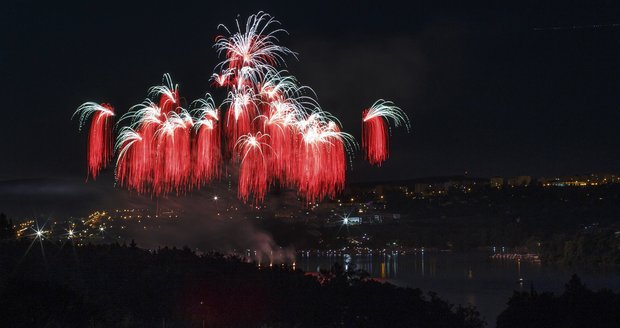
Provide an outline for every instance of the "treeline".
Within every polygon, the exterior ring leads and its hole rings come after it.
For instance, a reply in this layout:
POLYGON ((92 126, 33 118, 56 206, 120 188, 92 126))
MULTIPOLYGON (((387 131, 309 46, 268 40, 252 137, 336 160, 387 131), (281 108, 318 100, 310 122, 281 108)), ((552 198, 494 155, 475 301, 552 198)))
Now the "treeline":
POLYGON ((5 240, 12 240, 16 238, 16 232, 13 226, 14 226, 12 219, 7 218, 6 214, 4 213, 0 213, 0 241, 5 240))
MULTIPOLYGON (((542 260, 547 263, 570 267, 599 268, 620 268, 620 239, 613 230, 605 229, 592 229, 589 231, 584 231, 573 234, 558 234, 554 235, 546 241, 542 242, 540 247, 538 247, 542 260)), ((536 249, 536 246, 529 246, 532 248, 536 249)))
POLYGON ((120 244, 75 246, 70 241, 62 244, 38 240, 24 240, 0 243, 0 316, 3 327, 427 327, 484 327, 479 315, 473 308, 455 307, 432 294, 425 296, 419 289, 401 288, 371 280, 362 272, 342 269, 339 265, 315 277, 289 267, 257 268, 254 264, 216 254, 197 255, 187 248, 177 249, 162 248, 152 252, 138 248, 135 244, 128 246, 120 244))
POLYGON ((508 302, 508 308, 497 317, 497 328, 529 328, 550 327, 575 328, 579 327, 600 328, 616 328, 620 323, 620 294, 607 290, 591 291, 583 284, 577 276, 573 276, 566 286, 564 293, 557 296, 552 293, 539 293, 532 289, 530 292, 515 292, 508 302))

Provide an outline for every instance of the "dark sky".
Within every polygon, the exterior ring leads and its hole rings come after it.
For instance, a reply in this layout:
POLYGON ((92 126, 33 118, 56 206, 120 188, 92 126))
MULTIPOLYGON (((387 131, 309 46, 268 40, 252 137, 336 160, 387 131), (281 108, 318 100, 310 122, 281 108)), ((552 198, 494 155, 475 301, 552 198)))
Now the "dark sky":
POLYGON ((243 19, 261 9, 277 17, 291 35, 281 35, 282 44, 299 53, 299 60, 288 58, 288 69, 304 84, 313 87, 323 108, 341 118, 345 130, 359 138, 361 110, 380 98, 393 100, 407 112, 413 123, 410 135, 403 129, 394 131, 391 157, 382 168, 373 168, 358 159, 354 164, 351 180, 377 180, 460 174, 466 171, 475 176, 528 174, 533 176, 620 171, 620 24, 620 8, 612 1, 583 5, 564 0, 560 5, 544 4, 484 7, 468 2, 460 7, 412 3, 406 6, 386 1, 265 2, 247 1, 146 2, 140 5, 105 2, 88 3, 13 1, 0 9, 1 38, 0 63, 2 110, 0 121, 0 180, 39 178, 85 178, 85 135, 77 133, 77 122, 69 120, 75 108, 85 101, 111 102, 120 113, 145 98, 148 87, 159 83, 163 73, 169 72, 187 99, 196 99, 211 90, 208 79, 218 59, 212 46, 219 22, 231 26, 238 14, 243 19))

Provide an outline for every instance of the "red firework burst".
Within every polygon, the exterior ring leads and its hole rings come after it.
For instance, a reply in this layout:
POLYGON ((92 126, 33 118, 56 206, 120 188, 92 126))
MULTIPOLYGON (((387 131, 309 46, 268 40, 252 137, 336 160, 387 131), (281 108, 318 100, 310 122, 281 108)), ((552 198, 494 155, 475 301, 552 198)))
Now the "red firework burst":
MULTIPOLYGON (((131 108, 118 122, 130 122, 120 129, 116 145, 116 177, 119 184, 131 190, 158 196, 173 192, 183 193, 207 183, 218 177, 223 166, 223 158, 232 159, 232 165, 239 165, 238 198, 256 204, 262 201, 271 185, 277 184, 287 188, 296 188, 300 196, 311 204, 327 197, 334 197, 344 189, 348 156, 356 146, 354 139, 342 130, 337 119, 321 109, 311 88, 300 85, 294 77, 274 67, 283 64, 285 55, 296 56, 292 51, 276 44, 275 34, 283 30, 268 31, 268 27, 279 23, 267 14, 261 12, 249 17, 243 29, 237 21, 237 32, 217 37, 215 47, 224 58, 211 78, 215 86, 226 88, 228 95, 220 107, 216 107, 210 95, 191 103, 190 110, 183 108, 178 87, 166 73, 162 85, 150 87, 147 99, 142 103, 131 108)), ((389 119, 409 127, 406 115, 390 102, 380 100, 363 112, 362 139, 365 157, 374 165, 380 165, 389 155, 389 119)), ((115 111, 107 104, 86 103, 75 112, 80 114, 80 129, 91 116, 88 153, 88 171, 94 178, 112 157, 112 117, 115 111)))
POLYGON ((113 156, 113 137, 112 133, 113 127, 114 108, 110 105, 105 103, 101 104, 87 102, 79 107, 73 115, 80 114, 80 130, 84 125, 88 117, 92 116, 88 137, 87 158, 88 173, 94 180, 101 170, 107 166, 113 156))
POLYGON ((391 102, 382 100, 377 100, 370 108, 363 111, 362 118, 362 147, 365 157, 370 164, 380 166, 389 156, 389 131, 388 118, 392 119, 397 127, 403 123, 409 130, 409 120, 405 113, 391 102))
POLYGON ((236 145, 240 152, 241 158, 239 176, 239 183, 238 194, 239 198, 246 202, 251 199, 255 205, 263 200, 268 188, 268 176, 269 172, 267 159, 270 153, 269 136, 259 132, 254 135, 250 134, 245 135, 240 138, 236 145))

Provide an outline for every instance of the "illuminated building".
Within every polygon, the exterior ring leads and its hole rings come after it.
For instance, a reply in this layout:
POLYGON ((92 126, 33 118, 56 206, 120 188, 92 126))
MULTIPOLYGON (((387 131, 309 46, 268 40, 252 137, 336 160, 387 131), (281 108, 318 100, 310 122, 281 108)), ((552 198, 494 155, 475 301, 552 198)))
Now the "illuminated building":
POLYGON ((507 180, 507 186, 512 187, 526 187, 530 185, 532 180, 531 176, 518 176, 516 177, 512 177, 507 180))
POLYGON ((504 185, 504 179, 501 177, 491 177, 489 181, 489 183, 492 188, 501 189, 504 185))

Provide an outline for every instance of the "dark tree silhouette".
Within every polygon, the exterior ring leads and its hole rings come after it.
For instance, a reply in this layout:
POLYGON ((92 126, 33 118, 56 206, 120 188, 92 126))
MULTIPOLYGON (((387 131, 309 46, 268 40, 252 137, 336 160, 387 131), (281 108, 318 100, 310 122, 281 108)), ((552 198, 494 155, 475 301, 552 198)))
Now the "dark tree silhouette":
POLYGON ((483 323, 476 311, 453 306, 433 295, 425 297, 419 289, 400 288, 368 279, 363 271, 336 266, 324 274, 323 283, 301 271, 279 266, 259 269, 256 265, 215 253, 198 256, 188 248, 179 249, 162 247, 156 253, 134 247, 126 247, 118 244, 77 246, 70 243, 61 245, 43 241, 44 253, 33 247, 25 256, 31 240, 0 243, 0 315, 3 327, 162 327, 163 323, 168 327, 426 327, 482 327, 483 323))
POLYGON ((581 281, 578 276, 574 275, 566 285, 566 289, 562 295, 556 296, 552 293, 538 293, 533 289, 529 292, 515 292, 508 302, 508 308, 497 317, 497 328, 528 327, 584 327, 605 328, 617 327, 620 322, 620 295, 604 289, 596 292, 589 290, 581 281))
POLYGON ((16 232, 13 226, 13 224, 12 219, 7 219, 7 217, 4 213, 0 213, 0 240, 11 240, 16 238, 16 232))

